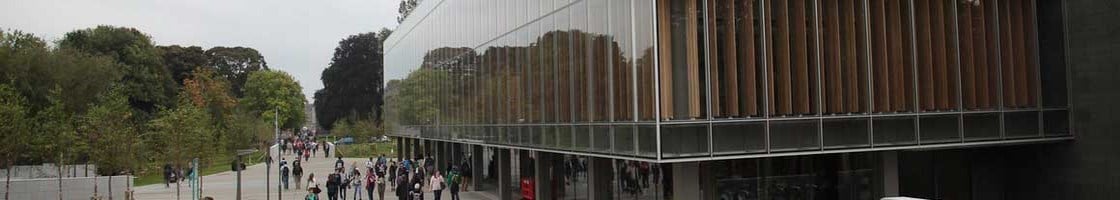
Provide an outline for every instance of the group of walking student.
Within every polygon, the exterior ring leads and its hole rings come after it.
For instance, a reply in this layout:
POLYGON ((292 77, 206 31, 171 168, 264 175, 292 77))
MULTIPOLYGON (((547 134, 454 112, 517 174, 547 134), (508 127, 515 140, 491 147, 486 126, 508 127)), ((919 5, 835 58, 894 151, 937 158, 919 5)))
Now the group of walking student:
MULTIPOLYGON (((348 164, 339 157, 334 164, 334 170, 326 177, 326 191, 328 200, 346 200, 350 199, 357 200, 383 200, 387 189, 392 192, 401 200, 423 200, 426 192, 431 192, 435 200, 439 200, 444 191, 448 191, 452 200, 459 200, 459 191, 463 178, 458 165, 453 165, 444 170, 435 169, 435 159, 404 159, 399 162, 388 160, 382 155, 375 158, 371 158, 361 167, 357 161, 348 164)), ((313 172, 307 180, 308 192, 304 199, 311 200, 318 200, 321 190, 316 183, 313 172)), ((297 174, 297 183, 299 178, 297 174)))

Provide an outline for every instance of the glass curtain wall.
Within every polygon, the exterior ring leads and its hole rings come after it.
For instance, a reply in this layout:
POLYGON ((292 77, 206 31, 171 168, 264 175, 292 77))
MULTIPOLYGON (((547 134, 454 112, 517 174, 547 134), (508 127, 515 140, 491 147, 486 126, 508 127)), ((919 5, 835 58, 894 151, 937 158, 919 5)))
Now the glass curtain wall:
POLYGON ((961 3, 955 1, 875 0, 570 0, 551 1, 483 0, 447 1, 425 1, 386 42, 387 122, 399 125, 394 134, 453 140, 465 139, 482 143, 630 156, 670 158, 982 141, 1070 135, 1062 38, 1060 0, 1010 0, 961 3))

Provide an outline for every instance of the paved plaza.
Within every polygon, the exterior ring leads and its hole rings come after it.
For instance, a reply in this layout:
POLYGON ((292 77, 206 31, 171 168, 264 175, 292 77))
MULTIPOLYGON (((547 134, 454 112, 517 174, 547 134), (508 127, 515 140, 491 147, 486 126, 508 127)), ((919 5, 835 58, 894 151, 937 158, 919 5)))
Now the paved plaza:
MULTIPOLYGON (((300 189, 295 188, 294 182, 289 183, 289 190, 284 190, 279 198, 278 198, 276 182, 278 174, 274 165, 272 170, 270 192, 266 198, 266 167, 264 163, 250 166, 242 172, 242 199, 302 199, 307 194, 305 186, 300 189)), ((202 177, 202 194, 219 200, 236 199, 237 183, 237 172, 228 171, 202 177)), ((174 183, 168 189, 162 184, 149 185, 135 188, 135 194, 138 199, 190 199, 189 187, 185 181, 180 189, 181 195, 177 198, 174 183)), ((308 175, 314 173, 316 181, 322 189, 326 189, 326 177, 333 169, 335 158, 327 158, 320 154, 303 163, 305 173, 303 179, 305 184, 308 175)), ((486 195, 474 192, 465 192, 460 194, 462 199, 489 199, 486 195)), ((366 159, 354 158, 344 159, 348 168, 355 162, 360 166, 364 166, 366 159)), ((392 187, 386 187, 385 199, 396 200, 392 187)), ((320 199, 327 199, 327 193, 324 191, 320 193, 320 199)), ((354 199, 352 188, 347 195, 347 199, 354 199)), ((424 195, 426 199, 433 199, 433 195, 429 193, 424 195)), ((449 193, 445 191, 442 199, 449 199, 449 193)), ((291 159, 293 155, 285 155, 285 158, 291 159)), ((362 199, 367 199, 366 194, 362 194, 362 199)))

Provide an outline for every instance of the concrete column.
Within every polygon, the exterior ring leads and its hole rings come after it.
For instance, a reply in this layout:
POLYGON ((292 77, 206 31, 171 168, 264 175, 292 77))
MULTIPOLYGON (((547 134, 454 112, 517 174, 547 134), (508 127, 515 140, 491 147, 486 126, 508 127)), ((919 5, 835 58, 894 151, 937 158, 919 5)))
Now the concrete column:
POLYGON ((898 196, 899 194, 898 159, 898 151, 885 151, 880 154, 882 159, 881 167, 882 171, 882 179, 881 181, 882 185, 883 195, 887 197, 898 196))
POLYGON ((396 157, 394 158, 403 158, 405 153, 404 144, 404 139, 399 137, 397 137, 395 138, 396 142, 396 146, 395 148, 396 157))
POLYGON ((676 163, 672 164, 672 173, 673 199, 697 199, 701 197, 700 182, 700 172, 699 174, 700 166, 698 162, 690 162, 688 163, 676 163))
POLYGON ((595 157, 590 157, 588 169, 589 178, 589 195, 591 199, 600 200, 605 200, 612 199, 614 186, 611 183, 614 178, 613 175, 613 170, 612 159, 595 157))
POLYGON ((541 200, 552 200, 552 180, 555 175, 552 168, 555 154, 544 152, 536 152, 535 171, 535 181, 536 185, 535 189, 536 199, 541 200))
POLYGON ((498 162, 497 173, 499 181, 498 182, 499 200, 512 200, 510 194, 513 193, 515 188, 510 187, 511 172, 510 157, 511 157, 509 149, 499 149, 495 152, 498 156, 498 162))
POLYGON ((472 176, 470 186, 470 188, 472 191, 477 189, 481 182, 483 171, 485 169, 483 166, 484 159, 483 150, 484 147, 477 145, 471 145, 467 147, 471 150, 471 154, 469 158, 471 163, 472 176))

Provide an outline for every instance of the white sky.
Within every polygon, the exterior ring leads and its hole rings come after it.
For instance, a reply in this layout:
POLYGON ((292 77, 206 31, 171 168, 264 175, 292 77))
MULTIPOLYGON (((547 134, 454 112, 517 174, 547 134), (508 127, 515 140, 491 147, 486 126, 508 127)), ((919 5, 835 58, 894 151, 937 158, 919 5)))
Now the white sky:
POLYGON ((319 78, 322 71, 329 63, 338 42, 349 35, 376 31, 383 27, 393 28, 397 26, 396 20, 398 0, 0 0, 0 28, 19 30, 30 33, 52 42, 59 39, 67 32, 103 25, 134 27, 149 35, 157 45, 167 45, 200 46, 205 49, 215 46, 241 46, 254 48, 264 56, 270 68, 283 70, 293 75, 301 85, 306 98, 311 103, 314 91, 323 87, 319 78))

